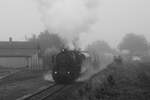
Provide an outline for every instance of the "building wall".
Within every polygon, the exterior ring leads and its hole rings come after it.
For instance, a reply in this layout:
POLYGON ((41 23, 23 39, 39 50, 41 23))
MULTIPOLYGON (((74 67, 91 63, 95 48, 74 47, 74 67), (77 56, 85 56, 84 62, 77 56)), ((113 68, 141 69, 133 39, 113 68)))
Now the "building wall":
POLYGON ((38 57, 38 56, 39 55, 36 54, 32 55, 33 56, 26 58, 28 57, 0 57, 0 66, 8 67, 12 68, 16 68, 27 67, 32 70, 40 70, 44 69, 43 66, 43 59, 38 57))
POLYGON ((27 66, 28 63, 26 58, 24 57, 0 57, 0 64, 1 66, 14 68, 23 67, 27 66))

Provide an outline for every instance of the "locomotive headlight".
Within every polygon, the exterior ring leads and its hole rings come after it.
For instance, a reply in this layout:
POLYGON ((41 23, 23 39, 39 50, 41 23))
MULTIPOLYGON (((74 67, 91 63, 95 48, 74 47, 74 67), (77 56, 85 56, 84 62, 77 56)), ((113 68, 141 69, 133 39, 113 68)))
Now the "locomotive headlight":
POLYGON ((59 72, 55 71, 54 74, 57 74, 59 72))
POLYGON ((70 72, 67 72, 67 74, 70 74, 70 72))

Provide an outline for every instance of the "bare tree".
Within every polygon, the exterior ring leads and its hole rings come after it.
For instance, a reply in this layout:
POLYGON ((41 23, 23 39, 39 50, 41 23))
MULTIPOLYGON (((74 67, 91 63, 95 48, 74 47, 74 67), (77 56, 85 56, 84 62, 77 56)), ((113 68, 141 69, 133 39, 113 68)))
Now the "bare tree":
POLYGON ((45 31, 40 33, 38 36, 34 35, 30 38, 29 37, 28 41, 37 43, 37 44, 41 50, 42 52, 43 54, 44 52, 47 48, 51 48, 54 47, 58 49, 60 49, 64 47, 64 43, 62 39, 56 34, 50 34, 47 30, 45 31))

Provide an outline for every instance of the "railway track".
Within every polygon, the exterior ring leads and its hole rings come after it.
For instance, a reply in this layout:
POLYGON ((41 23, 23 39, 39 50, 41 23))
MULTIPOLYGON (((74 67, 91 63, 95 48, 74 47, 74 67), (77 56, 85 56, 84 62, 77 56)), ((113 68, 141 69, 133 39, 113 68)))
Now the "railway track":
POLYGON ((18 72, 18 71, 11 72, 11 71, 8 73, 2 72, 5 74, 0 75, 0 80, 9 76, 14 74, 18 72))
POLYGON ((51 100, 49 99, 53 98, 58 94, 60 94, 64 91, 71 87, 71 85, 62 85, 54 84, 53 86, 49 86, 44 88, 45 89, 41 89, 41 90, 29 95, 27 95, 21 98, 17 99, 18 100, 51 100))

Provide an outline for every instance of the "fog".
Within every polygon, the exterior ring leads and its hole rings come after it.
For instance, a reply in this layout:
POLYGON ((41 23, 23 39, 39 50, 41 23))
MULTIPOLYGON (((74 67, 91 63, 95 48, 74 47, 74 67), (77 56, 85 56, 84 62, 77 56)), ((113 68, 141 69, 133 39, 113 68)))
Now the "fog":
MULTIPOLYGON (((123 36, 127 33, 133 32, 137 34, 141 34, 145 35, 148 40, 150 40, 150 27, 149 29, 150 23, 150 1, 148 0, 100 0, 100 2, 98 6, 98 9, 96 13, 98 18, 99 19, 90 26, 90 30, 88 30, 88 35, 86 30, 82 31, 83 34, 80 34, 80 38, 82 46, 96 40, 106 40, 112 47, 116 47, 116 46, 121 40, 123 36)), ((29 37, 33 34, 39 34, 39 33, 47 28, 43 22, 42 17, 42 15, 38 8, 38 5, 35 0, 12 0, 14 1, 8 0, 0 0, 0 28, 1 26, 0 33, 0 40, 8 40, 8 37, 13 37, 13 40, 25 40, 25 37, 29 37)), ((83 10, 82 14, 87 15, 83 12, 87 10, 83 10)), ((72 5, 71 1, 74 2, 74 0, 71 0, 70 2, 72 5)), ((51 25, 53 25, 53 21, 52 24, 50 19, 50 21, 51 25)), ((84 0, 89 2, 91 1, 89 0, 84 0)), ((73 8, 76 9, 76 6, 73 8)), ((72 11, 76 11, 74 10, 69 10, 72 11)), ((78 13, 78 11, 74 13, 78 13)), ((65 21, 64 23, 61 24, 65 24, 65 21)), ((46 1, 48 0, 43 0, 46 1)), ((91 19, 86 19, 89 20, 91 19)))

